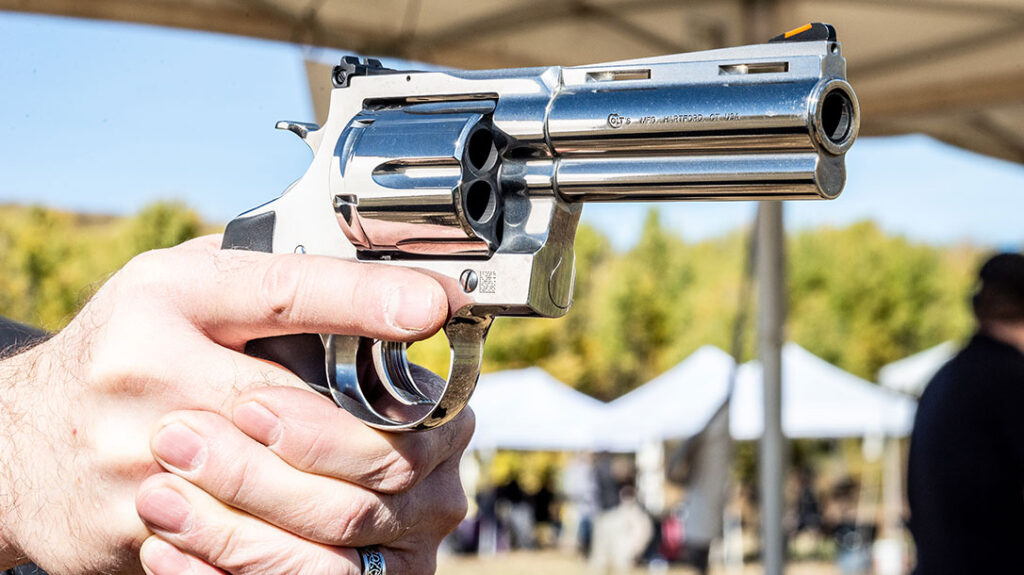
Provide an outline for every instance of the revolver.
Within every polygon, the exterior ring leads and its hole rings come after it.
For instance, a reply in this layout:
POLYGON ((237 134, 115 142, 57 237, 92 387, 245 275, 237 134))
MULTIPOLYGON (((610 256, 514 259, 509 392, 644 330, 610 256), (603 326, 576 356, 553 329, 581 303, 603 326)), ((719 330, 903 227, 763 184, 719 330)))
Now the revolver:
POLYGON ((425 430, 455 418, 469 400, 481 370, 484 339, 497 316, 561 317, 571 308, 574 278, 574 237, 584 202, 833 199, 845 184, 844 157, 859 132, 859 108, 833 26, 816 22, 788 32, 764 44, 582 66, 466 71, 407 71, 384 68, 378 60, 346 56, 334 70, 329 112, 325 125, 280 121, 277 126, 299 135, 315 154, 309 169, 277 199, 237 216, 225 229, 222 248, 316 254, 414 268, 439 279, 449 296, 450 318, 443 329, 452 351, 447 379, 414 377, 403 343, 331 334, 301 334, 250 341, 245 352, 279 363, 372 427, 392 431, 425 430))

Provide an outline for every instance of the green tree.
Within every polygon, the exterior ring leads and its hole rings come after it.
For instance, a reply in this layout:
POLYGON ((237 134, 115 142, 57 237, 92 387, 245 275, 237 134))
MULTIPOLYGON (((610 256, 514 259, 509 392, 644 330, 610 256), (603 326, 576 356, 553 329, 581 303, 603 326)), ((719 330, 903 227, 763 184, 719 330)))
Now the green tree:
POLYGON ((170 247, 198 236, 204 227, 198 213, 179 202, 158 202, 146 206, 128 222, 126 234, 127 238, 126 246, 131 256, 154 249, 170 247))
POLYGON ((80 215, 42 207, 3 206, 0 212, 0 315, 51 330, 62 328, 108 276, 138 252, 174 245, 199 234, 203 226, 196 212, 179 203, 165 202, 147 206, 137 215, 126 220, 107 216, 80 215))
POLYGON ((964 338, 969 331, 971 323, 965 297, 973 274, 973 266, 966 270, 944 256, 944 249, 911 243, 904 238, 888 236, 873 223, 863 222, 843 229, 823 229, 797 233, 788 244, 790 337, 819 356, 862 377, 874 378, 881 366, 946 340, 964 338))

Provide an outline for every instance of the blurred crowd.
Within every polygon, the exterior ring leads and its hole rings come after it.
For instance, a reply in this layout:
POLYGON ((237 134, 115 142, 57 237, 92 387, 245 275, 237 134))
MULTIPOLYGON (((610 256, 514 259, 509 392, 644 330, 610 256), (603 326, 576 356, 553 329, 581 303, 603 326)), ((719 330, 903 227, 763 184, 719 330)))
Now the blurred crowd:
MULTIPOLYGON (((524 481, 515 473, 502 483, 475 492, 475 511, 449 540, 449 548, 455 552, 487 555, 517 550, 556 549, 577 553, 597 573, 626 573, 636 565, 661 566, 689 564, 697 573, 708 573, 713 557, 719 564, 758 559, 758 496, 756 488, 706 474, 700 469, 669 465, 664 491, 670 495, 666 504, 648 503, 638 489, 637 461, 631 454, 573 454, 560 468, 546 470, 539 481, 524 481), (536 483, 534 489, 524 489, 523 483, 536 483)), ((790 477, 787 487, 786 529, 790 554, 796 558, 834 561, 841 574, 870 573, 878 513, 877 502, 865 497, 859 481, 847 475, 822 478, 810 467, 802 467, 790 477)), ((692 458, 693 445, 683 445, 683 459, 692 458)))

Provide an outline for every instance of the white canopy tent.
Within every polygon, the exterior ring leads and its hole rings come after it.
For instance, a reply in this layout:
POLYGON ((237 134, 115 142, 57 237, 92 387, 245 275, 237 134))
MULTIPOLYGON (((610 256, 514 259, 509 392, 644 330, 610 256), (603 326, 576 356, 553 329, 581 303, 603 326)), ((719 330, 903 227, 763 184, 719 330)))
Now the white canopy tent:
POLYGON ((915 397, 920 397, 928 383, 941 367, 955 355, 960 347, 952 341, 948 341, 931 348, 886 365, 879 372, 879 383, 885 387, 915 397))
MULTIPOLYGON (((877 435, 900 437, 908 435, 911 429, 916 404, 911 399, 857 377, 815 356, 795 343, 787 343, 782 352, 782 425, 786 436, 792 438, 832 438, 877 435)), ((763 429, 762 386, 759 361, 752 361, 741 366, 731 404, 730 415, 730 432, 735 439, 746 440, 759 438, 763 429)))
POLYGON ((603 417, 606 404, 582 393, 557 380, 539 367, 511 370, 482 375, 470 404, 476 415, 476 431, 470 447, 477 450, 508 449, 549 451, 590 450, 597 447, 592 431, 603 417))
POLYGON ((631 451, 651 441, 693 436, 702 430, 727 397, 729 377, 735 365, 731 356, 715 346, 704 345, 683 361, 642 386, 608 404, 608 416, 595 432, 603 447, 611 451, 631 451))
MULTIPOLYGON (((786 436, 792 438, 832 438, 877 435, 903 437, 910 433, 915 407, 913 399, 875 385, 826 362, 794 343, 788 343, 782 352, 783 384, 782 424, 786 436)), ((726 398, 733 361, 727 353, 712 346, 705 346, 678 365, 636 390, 609 404, 607 423, 599 426, 594 434, 608 450, 625 451, 636 449, 652 439, 673 439, 690 437, 701 431, 726 398)), ((752 361, 740 366, 730 405, 730 433, 736 440, 759 439, 763 426, 761 367, 758 361, 752 361)))

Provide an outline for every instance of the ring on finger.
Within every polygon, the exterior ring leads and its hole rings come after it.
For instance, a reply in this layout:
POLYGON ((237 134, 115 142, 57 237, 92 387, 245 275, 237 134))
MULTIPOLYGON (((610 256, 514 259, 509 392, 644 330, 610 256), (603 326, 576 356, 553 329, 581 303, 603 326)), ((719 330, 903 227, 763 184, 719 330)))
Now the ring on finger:
POLYGON ((365 547, 357 549, 362 563, 362 575, 387 575, 387 570, 385 561, 382 553, 375 547, 365 547))

